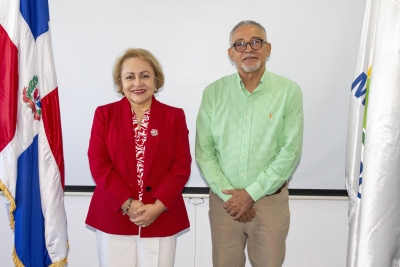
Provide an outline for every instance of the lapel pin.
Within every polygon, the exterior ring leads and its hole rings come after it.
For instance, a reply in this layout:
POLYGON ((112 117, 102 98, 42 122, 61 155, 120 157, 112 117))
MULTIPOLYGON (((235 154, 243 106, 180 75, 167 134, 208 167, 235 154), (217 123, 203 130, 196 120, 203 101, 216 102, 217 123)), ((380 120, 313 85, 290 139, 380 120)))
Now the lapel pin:
POLYGON ((154 129, 152 129, 150 133, 151 133, 152 136, 157 136, 158 134, 158 130, 154 129))

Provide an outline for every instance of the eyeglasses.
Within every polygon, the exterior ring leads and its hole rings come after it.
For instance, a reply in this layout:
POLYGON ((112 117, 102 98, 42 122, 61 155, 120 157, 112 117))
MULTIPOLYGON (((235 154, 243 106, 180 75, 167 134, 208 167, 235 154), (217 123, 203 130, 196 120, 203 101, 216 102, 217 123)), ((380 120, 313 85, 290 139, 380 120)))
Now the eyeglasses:
POLYGON ((250 44, 251 48, 254 50, 258 50, 262 47, 263 43, 267 43, 267 42, 261 39, 255 39, 249 42, 246 42, 242 41, 234 43, 232 46, 233 47, 234 47, 236 51, 240 53, 244 52, 247 48, 247 45, 250 44))

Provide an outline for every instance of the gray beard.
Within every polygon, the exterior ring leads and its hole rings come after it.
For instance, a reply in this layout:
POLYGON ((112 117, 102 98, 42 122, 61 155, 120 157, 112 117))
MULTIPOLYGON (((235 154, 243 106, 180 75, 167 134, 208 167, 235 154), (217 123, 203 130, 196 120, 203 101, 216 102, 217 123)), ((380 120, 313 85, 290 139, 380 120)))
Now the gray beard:
POLYGON ((255 65, 251 66, 248 66, 242 65, 243 70, 248 73, 251 73, 256 71, 260 68, 261 64, 259 60, 255 65))

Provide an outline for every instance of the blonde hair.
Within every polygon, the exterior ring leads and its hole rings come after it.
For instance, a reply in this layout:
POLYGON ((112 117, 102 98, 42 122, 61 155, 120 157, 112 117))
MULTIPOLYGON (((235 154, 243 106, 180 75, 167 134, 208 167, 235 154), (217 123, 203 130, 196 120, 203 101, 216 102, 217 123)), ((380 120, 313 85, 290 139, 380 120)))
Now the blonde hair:
POLYGON ((125 51, 125 53, 116 60, 113 70, 113 80, 116 87, 118 93, 124 95, 122 85, 122 80, 121 73, 123 64, 127 59, 132 58, 138 57, 149 63, 153 69, 155 74, 155 83, 156 87, 155 92, 158 92, 163 85, 165 80, 162 68, 160 64, 156 58, 147 50, 139 48, 130 48, 125 51))

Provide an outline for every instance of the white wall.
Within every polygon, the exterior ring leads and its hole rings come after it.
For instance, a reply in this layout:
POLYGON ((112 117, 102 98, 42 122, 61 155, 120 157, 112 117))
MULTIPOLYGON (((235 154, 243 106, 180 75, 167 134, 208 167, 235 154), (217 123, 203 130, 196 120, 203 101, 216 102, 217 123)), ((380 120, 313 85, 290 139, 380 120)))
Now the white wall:
MULTIPOLYGON (((318 197, 302 197, 290 196, 291 224, 287 241, 287 254, 284 267, 330 267, 345 266, 348 228, 347 221, 347 208, 348 202, 347 198, 339 197, 326 198, 318 197)), ((190 198, 185 195, 185 200, 192 228, 179 236, 178 241, 175 267, 205 267, 212 266, 211 259, 211 238, 208 217, 208 197, 202 198, 190 198), (195 205, 190 203, 202 203, 204 199, 204 204, 195 205)), ((97 266, 96 236, 94 231, 85 225, 84 221, 90 200, 91 194, 73 194, 66 193, 65 204, 67 215, 70 247, 68 267, 97 266)), ((8 225, 8 220, 5 205, 0 205, 0 252, 1 266, 9 267, 13 266, 12 260, 13 234, 8 225)), ((0 201, 4 203, 4 198, 1 194, 0 201)), ((248 263, 246 267, 252 266, 248 263)))
MULTIPOLYGON (((51 31, 60 100, 63 133, 66 185, 93 185, 86 155, 94 111, 97 106, 119 100, 112 83, 111 69, 115 59, 128 47, 143 47, 154 53, 164 68, 166 83, 157 97, 160 101, 184 109, 190 134, 191 152, 194 156, 195 122, 203 90, 209 83, 223 76, 236 72, 227 55, 229 31, 241 20, 253 19, 264 25, 268 35, 268 41, 272 43, 272 52, 267 64, 268 70, 293 80, 301 86, 304 97, 304 115, 305 121, 303 150, 300 164, 291 183, 291 188, 315 189, 345 189, 344 170, 348 109, 365 0, 273 0, 255 1, 250 4, 242 0, 207 0, 197 1, 175 0, 166 1, 152 0, 143 1, 133 0, 58 0, 49 2, 51 31)), ((208 187, 193 160, 191 176, 186 187, 208 187)))

